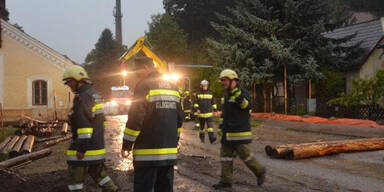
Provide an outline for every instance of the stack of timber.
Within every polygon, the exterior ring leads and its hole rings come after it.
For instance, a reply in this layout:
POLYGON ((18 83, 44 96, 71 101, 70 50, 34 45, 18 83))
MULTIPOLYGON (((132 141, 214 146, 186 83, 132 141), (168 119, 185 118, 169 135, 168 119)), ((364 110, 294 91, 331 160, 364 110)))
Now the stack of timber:
POLYGON ((22 130, 22 134, 30 134, 39 137, 50 137, 54 135, 55 130, 57 130, 57 132, 64 133, 62 132, 67 133, 68 129, 68 124, 60 121, 45 121, 34 119, 30 117, 26 116, 23 116, 19 121, 18 125, 22 130))
POLYGON ((0 150, 2 159, 7 158, 13 158, 18 156, 21 155, 29 153, 33 151, 33 149, 35 138, 32 134, 28 136, 24 135, 22 136, 14 136, 8 137, 1 143, 0 144, 0 150))
POLYGON ((342 153, 357 152, 369 151, 378 150, 384 150, 384 138, 372 138, 370 139, 364 139, 344 140, 334 141, 320 142, 297 144, 291 144, 275 146, 266 146, 265 150, 268 156, 272 158, 276 158, 294 160, 309 158, 342 153))

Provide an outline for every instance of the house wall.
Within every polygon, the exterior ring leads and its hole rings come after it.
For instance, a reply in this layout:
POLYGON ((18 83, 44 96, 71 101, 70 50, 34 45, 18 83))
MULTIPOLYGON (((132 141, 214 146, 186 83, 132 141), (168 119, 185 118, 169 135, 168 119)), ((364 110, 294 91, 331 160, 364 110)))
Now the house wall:
POLYGON ((6 121, 12 121, 16 120, 23 114, 46 120, 54 118, 54 95, 56 95, 56 103, 58 118, 65 119, 68 109, 70 106, 69 90, 62 82, 62 73, 64 72, 65 68, 49 61, 43 55, 48 53, 41 52, 38 54, 31 49, 18 41, 16 36, 12 38, 5 35, 3 35, 3 46, 0 50, 0 88, 2 87, 0 93, 0 97, 3 107, 6 121), (45 80, 48 84, 48 106, 36 106, 32 105, 32 82, 35 80, 45 80))
POLYGON ((382 70, 384 69, 384 55, 382 56, 381 56, 383 53, 383 49, 375 49, 368 59, 360 69, 359 78, 370 78, 375 76, 377 71, 382 70))

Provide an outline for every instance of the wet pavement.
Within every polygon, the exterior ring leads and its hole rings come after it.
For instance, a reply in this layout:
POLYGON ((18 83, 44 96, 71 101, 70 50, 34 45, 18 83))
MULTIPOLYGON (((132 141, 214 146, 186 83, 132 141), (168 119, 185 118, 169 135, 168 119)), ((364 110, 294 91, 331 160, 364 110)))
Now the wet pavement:
MULTIPOLYGON (((380 151, 344 154, 294 161, 270 159, 264 152, 264 146, 269 145, 347 139, 384 136, 384 130, 377 129, 342 126, 319 125, 297 122, 289 122, 265 120, 264 124, 253 129, 254 141, 250 146, 259 161, 267 167, 268 173, 266 184, 261 188, 256 186, 256 179, 239 159, 235 161, 234 180, 234 187, 231 191, 242 191, 246 192, 263 191, 290 191, 294 192, 301 191, 355 191, 374 192, 384 191, 384 164, 382 160, 384 156, 384 151, 380 151)), ((180 144, 180 159, 175 171, 175 192, 198 192, 215 191, 210 186, 217 182, 220 174, 219 150, 220 146, 219 142, 212 145, 207 142, 203 145, 198 138, 198 132, 192 129, 193 122, 184 123, 180 144)), ((123 187, 123 191, 131 191, 132 167, 131 160, 121 160, 120 155, 122 136, 127 116, 109 116, 106 134, 106 141, 109 153, 107 163, 114 171, 114 177, 123 187)))
MULTIPOLYGON (((222 191, 243 192, 316 192, 320 191, 325 192, 384 192, 384 151, 378 151, 355 153, 349 153, 294 161, 271 159, 265 154, 264 149, 265 145, 273 145, 333 140, 379 137, 384 137, 384 129, 357 127, 322 125, 299 122, 287 122, 262 119, 263 124, 252 129, 254 139, 250 147, 255 156, 267 169, 267 179, 265 185, 259 188, 256 184, 256 178, 239 159, 235 159, 233 182, 233 189, 222 191)), ((188 122, 184 124, 179 146, 180 151, 178 164, 175 168, 174 192, 222 192, 218 190, 213 190, 212 185, 219 181, 220 174, 220 162, 219 157, 220 143, 209 144, 208 139, 205 144, 200 142, 197 131, 192 129, 194 122, 188 122)), ((15 174, 8 174, 0 171, 0 191, 23 192, 37 191, 42 192, 56 192, 67 191, 66 182, 66 165, 64 153, 68 146, 68 141, 52 147, 53 152, 50 156, 33 162, 23 167, 12 170, 15 174)), ((111 177, 123 192, 132 192, 133 171, 132 162, 132 156, 128 159, 121 159, 120 153, 127 116, 108 116, 105 134, 105 142, 108 153, 106 163, 111 177)), ((101 191, 91 179, 87 178, 86 183, 86 192, 97 192, 101 191)))

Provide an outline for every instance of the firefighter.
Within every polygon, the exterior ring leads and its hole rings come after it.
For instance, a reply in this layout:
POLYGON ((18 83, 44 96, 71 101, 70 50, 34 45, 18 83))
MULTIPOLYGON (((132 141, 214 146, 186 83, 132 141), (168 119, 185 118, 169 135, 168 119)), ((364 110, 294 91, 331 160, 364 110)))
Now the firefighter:
POLYGON ((107 174, 106 169, 104 164, 106 152, 104 145, 104 124, 105 118, 103 112, 103 106, 100 97, 92 87, 92 84, 88 77, 87 72, 81 67, 77 65, 73 65, 64 72, 63 77, 64 84, 70 87, 71 90, 76 94, 74 98, 72 110, 69 116, 69 122, 71 126, 71 130, 73 135, 71 144, 66 153, 67 157, 68 171, 68 187, 70 191, 84 191, 84 183, 85 177, 88 173, 93 179, 102 189, 103 192, 110 192, 117 191, 117 188, 111 179, 107 174))
POLYGON ((190 96, 190 92, 189 91, 185 91, 183 95, 183 107, 185 119, 187 121, 191 120, 192 106, 192 101, 190 96))
MULTIPOLYGON (((200 122, 198 117, 197 108, 193 107, 192 106, 193 113, 194 125, 194 129, 199 130, 200 130, 200 122)), ((194 92, 193 91, 192 96, 193 101, 192 102, 194 107, 197 101, 197 97, 196 99, 197 93, 198 92, 194 92)))
POLYGON ((218 133, 222 136, 221 156, 222 166, 221 179, 218 184, 213 185, 214 189, 231 188, 232 186, 233 160, 238 154, 248 168, 254 173, 257 178, 257 183, 260 187, 264 183, 266 171, 264 167, 258 163, 254 156, 250 151, 248 145, 252 140, 252 135, 250 127, 250 112, 249 114, 250 107, 249 103, 250 99, 249 94, 239 86, 238 76, 236 72, 229 69, 221 71, 220 78, 222 84, 225 89, 224 102, 222 109, 222 114, 223 122, 221 122, 218 133))
POLYGON ((160 73, 156 71, 152 59, 148 58, 136 58, 135 63, 136 71, 142 78, 136 86, 134 93, 134 99, 128 114, 129 118, 124 133, 122 151, 122 155, 125 159, 132 149, 133 153, 134 179, 134 192, 169 192, 173 192, 174 165, 176 164, 178 151, 177 144, 179 135, 183 121, 183 112, 181 108, 181 96, 176 87, 173 83, 163 79, 160 73))
POLYGON ((201 89, 197 94, 195 99, 196 101, 194 105, 198 114, 199 121, 200 127, 199 136, 202 143, 206 142, 205 141, 205 132, 208 132, 210 143, 214 143, 216 141, 216 137, 214 136, 213 123, 213 111, 217 111, 217 105, 215 104, 213 94, 208 90, 209 82, 206 80, 202 80, 200 85, 201 89), (205 124, 207 124, 207 129, 205 129, 205 124))

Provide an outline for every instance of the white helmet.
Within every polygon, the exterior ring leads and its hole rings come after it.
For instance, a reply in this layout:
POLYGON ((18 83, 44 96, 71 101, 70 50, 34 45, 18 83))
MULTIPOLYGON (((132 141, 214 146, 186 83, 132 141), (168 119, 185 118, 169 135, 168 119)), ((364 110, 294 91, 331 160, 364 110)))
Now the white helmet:
POLYGON ((200 86, 209 85, 209 82, 206 80, 202 80, 200 84, 202 85, 200 86))

